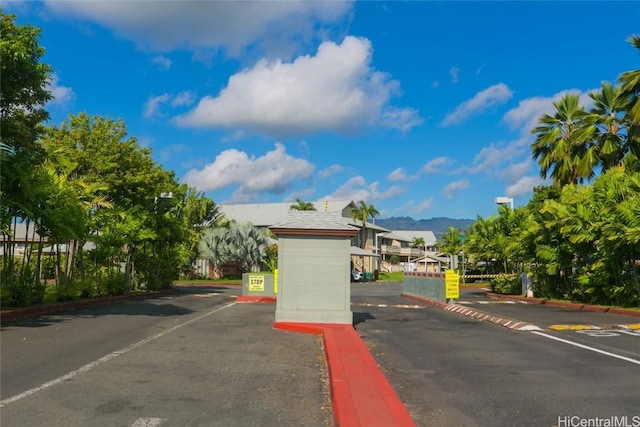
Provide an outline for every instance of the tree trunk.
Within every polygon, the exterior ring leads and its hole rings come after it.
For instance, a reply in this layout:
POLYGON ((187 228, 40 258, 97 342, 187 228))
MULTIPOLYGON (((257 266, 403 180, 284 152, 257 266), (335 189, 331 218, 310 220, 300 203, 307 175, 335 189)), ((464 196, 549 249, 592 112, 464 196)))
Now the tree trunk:
POLYGON ((68 243, 67 252, 67 258, 65 276, 65 287, 67 287, 71 284, 73 277, 75 254, 77 245, 77 241, 75 239, 71 239, 68 243))

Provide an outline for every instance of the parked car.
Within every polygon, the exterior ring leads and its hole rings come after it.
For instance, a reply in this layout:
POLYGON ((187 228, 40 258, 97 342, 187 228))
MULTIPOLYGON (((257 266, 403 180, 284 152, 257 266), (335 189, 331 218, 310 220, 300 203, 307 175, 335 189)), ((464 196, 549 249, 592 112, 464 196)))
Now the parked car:
POLYGON ((363 275, 362 272, 358 271, 359 270, 352 269, 351 276, 352 281, 357 282, 362 280, 363 279, 363 275))

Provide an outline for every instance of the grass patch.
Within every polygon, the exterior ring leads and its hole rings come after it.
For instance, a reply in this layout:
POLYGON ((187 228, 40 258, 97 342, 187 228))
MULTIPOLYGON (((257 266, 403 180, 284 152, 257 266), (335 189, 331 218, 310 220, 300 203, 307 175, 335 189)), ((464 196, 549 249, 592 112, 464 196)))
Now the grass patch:
POLYGON ((404 273, 402 272, 380 272, 378 277, 378 281, 403 281, 404 277, 404 273))

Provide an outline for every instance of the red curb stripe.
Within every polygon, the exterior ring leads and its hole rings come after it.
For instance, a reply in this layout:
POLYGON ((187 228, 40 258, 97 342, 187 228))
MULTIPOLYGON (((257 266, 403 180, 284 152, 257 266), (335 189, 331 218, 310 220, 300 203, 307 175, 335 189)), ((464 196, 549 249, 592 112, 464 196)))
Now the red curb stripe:
POLYGON ((237 297, 236 301, 239 303, 275 303, 276 301, 276 297, 274 296, 248 296, 242 295, 237 297))
POLYGON ((389 383, 372 355, 354 328, 350 325, 333 324, 276 322, 273 328, 291 331, 322 334, 330 379, 334 419, 337 426, 359 427, 416 426, 406 408, 389 383))

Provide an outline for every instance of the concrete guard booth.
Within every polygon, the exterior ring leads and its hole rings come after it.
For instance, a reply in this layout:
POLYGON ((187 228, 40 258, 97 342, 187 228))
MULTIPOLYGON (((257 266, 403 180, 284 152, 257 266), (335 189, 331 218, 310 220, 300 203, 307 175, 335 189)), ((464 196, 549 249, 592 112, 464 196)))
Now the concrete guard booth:
POLYGON ((350 258, 351 238, 357 234, 358 228, 345 224, 340 212, 290 211, 287 223, 274 225, 269 229, 278 236, 278 294, 275 317, 276 322, 353 324, 353 316, 350 305, 350 258))

